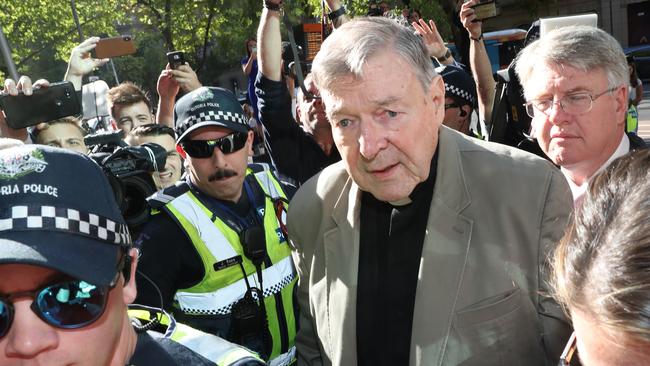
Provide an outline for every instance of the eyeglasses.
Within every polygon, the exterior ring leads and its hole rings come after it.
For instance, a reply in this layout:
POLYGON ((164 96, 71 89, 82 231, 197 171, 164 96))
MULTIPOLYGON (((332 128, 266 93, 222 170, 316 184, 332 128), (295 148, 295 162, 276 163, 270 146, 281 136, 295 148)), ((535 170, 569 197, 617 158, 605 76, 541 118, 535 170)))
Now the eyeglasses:
POLYGON ((593 106, 593 102, 604 94, 613 92, 620 87, 614 87, 603 92, 592 96, 590 93, 578 93, 567 95, 562 98, 557 102, 552 99, 540 99, 532 100, 524 104, 527 114, 532 118, 537 116, 548 115, 554 104, 559 104, 562 110, 568 114, 577 115, 589 112, 593 106))
POLYGON ((248 137, 248 133, 236 132, 229 135, 213 140, 190 140, 179 143, 183 149, 190 156, 194 158, 208 158, 212 156, 215 147, 218 147, 223 154, 230 154, 241 149, 245 146, 248 137))
POLYGON ((115 285, 117 281, 108 286, 96 286, 81 280, 73 280, 52 284, 40 289, 16 293, 6 296, 0 295, 0 339, 8 333, 14 318, 14 307, 11 299, 23 297, 34 297, 30 308, 38 317, 48 324, 57 328, 66 329, 75 329, 84 327, 94 322, 101 317, 105 310, 109 292, 115 285))
POLYGON ((573 332, 570 337, 560 357, 560 362, 559 360, 558 366, 570 366, 572 358, 575 353, 577 349, 577 341, 575 332, 573 332))

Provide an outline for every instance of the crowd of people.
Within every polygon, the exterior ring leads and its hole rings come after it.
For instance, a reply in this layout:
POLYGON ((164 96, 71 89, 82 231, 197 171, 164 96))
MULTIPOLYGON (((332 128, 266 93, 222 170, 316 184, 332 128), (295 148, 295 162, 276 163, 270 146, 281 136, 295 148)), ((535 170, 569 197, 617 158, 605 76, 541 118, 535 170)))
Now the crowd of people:
MULTIPOLYGON (((459 7, 459 18, 470 40, 468 66, 456 61, 432 21, 423 20, 416 8, 401 12, 402 21, 380 16, 350 17, 339 0, 326 0, 334 30, 324 41, 293 101, 295 77, 288 83, 281 33, 282 0, 264 0, 256 38, 247 40, 241 66, 248 79, 247 107, 228 89, 203 85, 188 63, 163 69, 157 83, 158 105, 154 108, 147 93, 134 83, 124 82, 107 91, 108 133, 87 137, 89 122, 72 116, 21 129, 10 128, 0 116, 0 364, 177 365, 558 365, 643 365, 650 361, 649 239, 643 224, 650 215, 648 172, 650 154, 629 121, 644 93, 639 79, 617 40, 600 28, 570 25, 529 40, 511 66, 542 157, 490 140, 491 127, 498 119, 496 86, 472 0, 459 7), (130 220, 138 206, 146 207, 146 220, 130 220), (132 193, 150 186, 146 195, 132 193)), ((89 56, 100 38, 90 37, 72 50, 64 80, 71 82, 81 99, 84 77, 108 61, 89 56)), ((5 80, 3 93, 9 97, 48 87, 48 80, 5 80)), ((387 13, 381 3, 369 13, 387 13)))

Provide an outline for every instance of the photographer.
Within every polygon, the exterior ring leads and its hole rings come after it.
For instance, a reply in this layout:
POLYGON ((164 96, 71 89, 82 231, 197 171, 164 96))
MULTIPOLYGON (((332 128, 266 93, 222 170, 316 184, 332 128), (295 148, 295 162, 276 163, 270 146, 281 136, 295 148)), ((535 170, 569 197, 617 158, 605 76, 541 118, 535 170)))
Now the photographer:
POLYGON ((40 124, 32 128, 31 134, 35 143, 45 145, 53 146, 71 150, 84 154, 88 154, 88 148, 83 140, 86 132, 80 125, 79 119, 72 116, 64 118, 40 124))
POLYGON ((180 179, 182 171, 182 160, 180 155, 176 149, 174 130, 169 127, 156 124, 149 124, 147 125, 139 126, 134 129, 126 136, 125 141, 129 146, 139 146, 145 143, 154 143, 163 147, 167 152, 166 162, 163 170, 151 173, 157 189, 165 188, 173 185, 180 179))
MULTIPOLYGON (((327 166, 340 160, 340 154, 334 145, 330 126, 317 90, 309 76, 305 80, 305 86, 310 95, 305 95, 302 91, 298 91, 296 114, 300 126, 293 117, 291 110, 291 98, 286 86, 282 79, 282 68, 280 22, 280 0, 267 0, 263 9, 258 32, 258 54, 260 71, 257 76, 256 88, 259 104, 260 121, 269 132, 268 140, 271 150, 271 154, 279 171, 302 183, 327 166)), ((338 1, 329 0, 328 5, 333 6, 343 14, 345 10, 338 5, 338 1)))

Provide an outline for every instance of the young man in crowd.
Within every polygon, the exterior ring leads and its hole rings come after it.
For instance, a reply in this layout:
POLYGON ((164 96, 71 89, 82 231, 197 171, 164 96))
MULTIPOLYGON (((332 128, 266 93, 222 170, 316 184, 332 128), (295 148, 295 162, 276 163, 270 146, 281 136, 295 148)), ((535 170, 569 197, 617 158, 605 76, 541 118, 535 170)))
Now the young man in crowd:
POLYGON ((176 149, 176 145, 174 131, 171 127, 155 124, 148 124, 134 128, 125 138, 125 142, 131 146, 138 146, 147 143, 155 143, 163 147, 167 152, 166 163, 164 169, 158 172, 153 173, 153 178, 157 188, 160 189, 174 185, 180 179, 182 172, 182 160, 180 154, 176 149))
POLYGON ((300 278, 298 296, 301 318, 296 343, 299 363, 309 365, 550 365, 556 363, 570 330, 558 305, 546 294, 544 271, 548 252, 562 234, 571 209, 569 189, 560 172, 545 160, 507 147, 470 138, 443 126, 445 95, 443 79, 436 74, 423 40, 411 30, 381 16, 356 19, 341 26, 326 39, 313 63, 312 76, 325 104, 335 143, 344 158, 304 184, 291 202, 288 227, 300 278))
POLYGON ((150 286, 142 286, 138 302, 148 305, 159 305, 161 295, 164 308, 173 312, 179 321, 249 348, 274 365, 290 365, 295 359, 295 337, 297 325, 293 293, 297 278, 286 236, 285 213, 294 188, 282 181, 266 165, 246 164, 252 152, 253 134, 239 102, 232 92, 222 88, 202 87, 183 96, 175 105, 175 128, 177 143, 187 168, 187 179, 157 193, 148 201, 155 212, 144 228, 138 242, 142 249, 141 271, 155 282, 160 293, 150 286))
POLYGON ((41 124, 33 127, 31 134, 35 143, 45 145, 59 147, 72 150, 84 154, 88 153, 88 148, 83 140, 86 132, 80 125, 79 119, 72 117, 64 118, 41 124))
POLYGON ((26 145, 0 150, 0 299, 0 365, 44 364, 109 365, 113 366, 134 365, 263 365, 257 357, 246 350, 218 338, 176 323, 159 309, 149 308, 128 309, 137 292, 135 283, 138 253, 132 246, 129 231, 116 203, 110 186, 101 168, 86 156, 50 146, 26 145), (69 179, 72 171, 75 179, 69 179))
POLYGON ((125 133, 129 133, 133 129, 142 125, 154 123, 154 117, 149 99, 145 92, 138 86, 131 82, 124 82, 108 90, 106 97, 111 117, 117 128, 122 129, 125 133))
POLYGON ((534 134, 542 150, 561 170, 569 184, 575 202, 579 201, 587 188, 589 179, 616 158, 636 149, 646 147, 642 139, 625 133, 626 114, 628 109, 628 95, 629 77, 626 59, 619 42, 604 31, 595 27, 583 26, 568 26, 553 31, 526 47, 517 57, 516 70, 524 90, 527 114, 532 118, 534 134))

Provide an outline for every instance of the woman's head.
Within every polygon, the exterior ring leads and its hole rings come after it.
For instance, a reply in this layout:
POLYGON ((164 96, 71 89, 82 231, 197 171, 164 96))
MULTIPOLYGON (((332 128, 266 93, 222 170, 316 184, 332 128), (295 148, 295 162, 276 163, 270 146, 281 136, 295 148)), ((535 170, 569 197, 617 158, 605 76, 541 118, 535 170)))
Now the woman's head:
POLYGON ((247 56, 249 56, 250 57, 256 47, 256 39, 254 38, 250 38, 245 41, 246 52, 247 50, 247 56))
POLYGON ((554 253, 552 283, 555 297, 572 316, 577 337, 579 354, 585 366, 599 365, 650 364, 650 353, 636 351, 650 347, 650 169, 650 150, 642 150, 616 160, 604 171, 595 176, 590 183, 582 204, 577 207, 571 224, 554 253))

